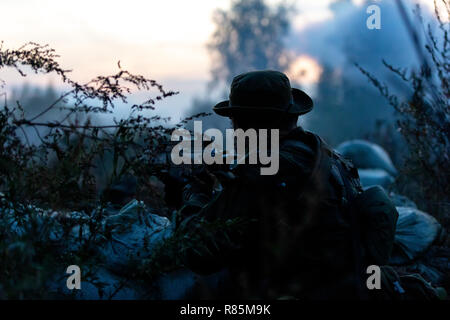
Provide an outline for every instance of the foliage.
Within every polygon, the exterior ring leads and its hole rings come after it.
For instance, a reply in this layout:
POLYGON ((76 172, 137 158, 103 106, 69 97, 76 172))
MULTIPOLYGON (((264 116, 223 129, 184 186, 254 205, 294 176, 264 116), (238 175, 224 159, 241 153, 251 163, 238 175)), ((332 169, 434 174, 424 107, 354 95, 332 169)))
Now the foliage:
MULTIPOLYGON (((417 70, 408 70, 394 67, 384 60, 383 64, 409 86, 411 93, 407 99, 403 99, 391 91, 389 87, 363 68, 359 67, 361 71, 388 101, 391 106, 399 113, 398 128, 408 145, 408 149, 402 174, 399 179, 398 184, 404 193, 416 200, 421 208, 448 222, 449 197, 450 191, 449 184, 450 178, 449 157, 450 143, 449 139, 450 125, 449 111, 450 85, 449 73, 450 69, 449 51, 450 45, 449 37, 450 25, 442 19, 435 3, 435 13, 438 23, 438 30, 434 31, 430 24, 426 25, 422 22, 426 42, 424 51, 419 42, 420 37, 418 31, 409 21, 406 15, 403 16, 416 47, 418 55, 421 60, 421 67, 417 70)), ((443 0, 447 13, 450 17, 450 5, 443 0)), ((416 15, 421 18, 420 8, 417 6, 416 15)), ((398 1, 400 11, 405 12, 401 2, 398 1)))
POLYGON ((99 282, 95 272, 102 264, 102 256, 99 250, 100 246, 107 240, 107 234, 99 232, 104 208, 97 208, 88 216, 78 213, 72 212, 70 218, 62 215, 56 216, 52 210, 44 210, 35 206, 12 203, 2 196, 0 200, 0 255, 2 262, 0 274, 0 299, 43 299, 70 298, 69 294, 57 293, 57 288, 50 288, 50 281, 60 281, 64 284, 66 267, 72 264, 83 265, 83 281, 91 283, 101 289, 104 284, 99 282))
MULTIPOLYGON (((214 256, 213 251, 218 251, 226 247, 237 246, 232 240, 237 234, 242 235, 243 233, 254 220, 238 217, 224 220, 220 219, 209 221, 203 218, 188 221, 186 226, 181 225, 177 227, 171 236, 164 241, 158 242, 152 250, 151 254, 142 261, 136 273, 136 278, 147 283, 153 283, 159 275, 173 271, 186 266, 186 261, 197 262, 202 261, 199 257, 214 256)), ((203 266, 207 269, 213 266, 203 266)), ((217 256, 217 252, 215 252, 215 257, 217 256)), ((180 224, 185 224, 185 221, 180 224)))
POLYGON ((101 226, 108 205, 100 190, 102 173, 107 176, 107 187, 129 174, 138 178, 138 193, 135 197, 165 206, 164 202, 154 190, 154 176, 159 175, 167 165, 162 158, 168 143, 168 137, 174 128, 184 125, 184 120, 172 128, 164 124, 168 120, 157 115, 145 116, 154 109, 156 102, 177 93, 172 91, 166 91, 157 81, 125 71, 118 62, 119 71, 111 75, 99 76, 86 83, 78 83, 70 78, 69 71, 62 68, 53 49, 34 43, 28 43, 15 50, 5 49, 2 42, 0 49, 0 69, 12 68, 25 78, 27 69, 40 74, 55 73, 69 88, 47 106, 36 105, 34 110, 25 111, 19 100, 13 106, 6 104, 0 111, 0 255, 2 262, 0 269, 0 298, 54 298, 48 288, 48 280, 55 275, 66 275, 60 267, 74 264, 83 265, 83 279, 101 288, 103 284, 98 282, 95 272, 102 264, 100 249, 110 238, 110 234, 101 226), (101 124, 93 123, 93 116, 112 114, 117 102, 128 105, 128 99, 135 89, 148 91, 148 97, 143 103, 130 105, 130 113, 127 118, 101 124))
POLYGON ((37 73, 55 72, 71 88, 33 117, 26 117, 23 108, 19 101, 15 106, 5 106, 0 113, 0 140, 2 147, 0 154, 1 171, 0 182, 1 191, 11 200, 24 202, 33 201, 54 209, 79 209, 96 207, 96 182, 95 170, 109 161, 111 165, 110 183, 127 173, 140 177, 143 183, 153 174, 155 161, 164 149, 167 136, 171 129, 163 126, 164 119, 157 115, 146 117, 144 111, 154 110, 155 102, 175 94, 172 90, 167 92, 157 82, 140 75, 135 75, 121 68, 119 63, 119 71, 112 75, 97 77, 86 83, 82 84, 68 78, 68 71, 61 68, 58 63, 54 51, 46 46, 30 43, 16 50, 0 49, 0 68, 11 67, 24 76, 23 66, 27 66, 37 73), (127 119, 114 120, 111 124, 91 124, 91 115, 112 113, 117 101, 127 104, 127 99, 134 89, 139 90, 157 89, 157 97, 150 97, 141 104, 135 104, 130 107, 130 114, 127 119), (39 121, 42 117, 54 109, 59 109, 58 115, 47 121, 39 121), (31 143, 29 127, 33 129, 39 143, 31 143), (73 101, 73 107, 66 107, 58 105, 69 100, 73 101), (41 126, 48 130, 42 134, 41 126))

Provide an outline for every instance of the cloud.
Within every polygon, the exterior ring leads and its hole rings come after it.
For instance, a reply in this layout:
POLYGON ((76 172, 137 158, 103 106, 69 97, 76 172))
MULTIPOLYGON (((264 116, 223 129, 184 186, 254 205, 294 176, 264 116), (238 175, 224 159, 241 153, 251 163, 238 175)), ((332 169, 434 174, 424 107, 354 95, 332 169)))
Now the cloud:
MULTIPOLYGON (((356 69, 351 65, 356 62, 370 70, 381 72, 385 69, 382 64, 382 58, 395 65, 407 67, 417 63, 417 59, 408 33, 407 33, 394 1, 383 1, 377 2, 367 1, 358 5, 351 1, 336 1, 330 6, 333 13, 331 18, 314 23, 291 34, 288 43, 292 44, 292 49, 299 54, 306 54, 315 58, 322 64, 343 69, 344 73, 356 75, 356 69), (366 26, 366 19, 370 16, 366 12, 367 5, 376 3, 381 8, 381 30, 369 30, 366 26)), ((427 6, 424 11, 427 20, 431 19, 427 6)), ((413 2, 406 0, 409 9, 413 8, 413 2)), ((410 18, 414 19, 411 13, 410 18)))

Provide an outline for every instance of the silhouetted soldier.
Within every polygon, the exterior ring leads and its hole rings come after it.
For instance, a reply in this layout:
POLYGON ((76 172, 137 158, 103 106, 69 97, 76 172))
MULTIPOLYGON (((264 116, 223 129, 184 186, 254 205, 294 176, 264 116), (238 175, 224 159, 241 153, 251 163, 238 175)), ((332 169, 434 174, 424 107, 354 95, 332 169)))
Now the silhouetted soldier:
MULTIPOLYGON (((347 161, 334 152, 316 135, 297 127, 298 116, 313 110, 313 103, 310 97, 299 89, 291 88, 289 80, 284 74, 274 71, 258 71, 237 75, 232 82, 229 100, 218 104, 212 109, 219 115, 231 118, 234 129, 263 128, 280 130, 279 171, 274 175, 261 175, 260 165, 240 164, 223 173, 221 180, 223 191, 213 193, 213 180, 209 174, 186 186, 184 193, 184 206, 179 210, 177 229, 187 234, 191 242, 184 255, 186 265, 195 272, 202 274, 210 274, 223 269, 228 270, 228 278, 220 287, 219 297, 246 298, 269 298, 292 297, 301 299, 366 298, 366 268, 371 259, 362 246, 360 222, 354 209, 349 205, 362 191, 356 169, 347 161)), ((387 242, 392 240, 395 227, 395 208, 382 194, 379 205, 394 216, 390 229, 386 231, 387 242)), ((385 257, 390 252, 382 252, 385 257)))

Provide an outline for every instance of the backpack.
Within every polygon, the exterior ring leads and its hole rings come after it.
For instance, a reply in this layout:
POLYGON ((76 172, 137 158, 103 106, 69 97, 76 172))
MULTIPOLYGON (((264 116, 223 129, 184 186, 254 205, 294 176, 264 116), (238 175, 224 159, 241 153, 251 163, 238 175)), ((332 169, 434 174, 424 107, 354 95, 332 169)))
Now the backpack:
POLYGON ((394 268, 387 266, 393 248, 397 221, 399 216, 396 207, 382 187, 376 186, 363 190, 359 182, 358 172, 351 162, 330 148, 318 136, 305 131, 311 140, 313 136, 319 146, 316 150, 318 157, 316 167, 312 174, 311 180, 326 179, 333 186, 337 195, 341 197, 340 206, 349 219, 351 225, 354 263, 354 271, 357 276, 356 290, 359 298, 381 300, 409 300, 413 299, 428 300, 438 300, 440 295, 438 290, 434 288, 418 274, 399 275, 394 268), (380 266, 381 274, 381 290, 368 290, 366 286, 367 275, 365 271, 368 265, 375 265, 380 266))

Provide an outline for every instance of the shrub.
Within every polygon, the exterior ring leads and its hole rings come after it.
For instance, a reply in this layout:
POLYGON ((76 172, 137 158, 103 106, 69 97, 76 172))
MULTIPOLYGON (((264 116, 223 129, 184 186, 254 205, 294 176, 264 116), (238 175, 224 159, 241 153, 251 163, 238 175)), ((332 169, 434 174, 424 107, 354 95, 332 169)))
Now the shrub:
MULTIPOLYGON (((439 27, 437 31, 432 28, 430 24, 425 25, 421 18, 420 7, 416 9, 415 14, 421 19, 426 43, 423 49, 419 41, 419 32, 408 19, 401 1, 398 1, 399 9, 403 16, 421 62, 420 68, 410 70, 397 68, 384 61, 385 66, 409 86, 411 91, 406 99, 391 91, 389 87, 363 68, 358 66, 361 71, 386 99, 389 103, 398 113, 397 125, 408 147, 402 173, 397 181, 397 185, 403 193, 413 198, 423 210, 427 211, 439 218, 442 222, 448 226, 448 217, 450 189, 449 185, 450 177, 449 154, 450 148, 449 136, 450 128, 449 104, 450 92, 450 80, 449 76, 450 66, 449 52, 450 46, 449 33, 450 24, 444 22, 435 3, 435 14, 439 27)), ((443 0, 447 13, 450 17, 450 5, 443 0)))
POLYGON ((55 73, 69 88, 48 106, 33 106, 37 111, 34 116, 29 116, 18 100, 14 106, 6 104, 0 111, 0 231, 0 298, 47 298, 52 297, 46 286, 50 276, 57 274, 65 275, 60 265, 67 266, 73 264, 83 265, 83 279, 100 287, 94 272, 101 265, 101 255, 98 250, 110 236, 101 227, 101 222, 108 206, 106 199, 100 196, 100 190, 127 176, 138 177, 138 192, 136 197, 164 206, 164 202, 154 188, 154 176, 159 174, 168 165, 160 159, 167 146, 168 136, 174 128, 183 125, 183 121, 172 127, 166 124, 168 119, 157 115, 146 116, 147 110, 154 110, 156 102, 176 94, 172 91, 166 91, 157 81, 125 71, 118 62, 118 72, 111 75, 97 77, 86 83, 78 83, 69 77, 70 72, 62 68, 53 49, 34 43, 28 43, 15 50, 5 49, 2 42, 0 46, 0 69, 12 68, 25 78, 27 69, 40 74, 55 73), (112 114, 117 101, 129 105, 128 100, 134 89, 148 91, 148 97, 143 103, 130 105, 130 113, 127 118, 99 124, 95 122, 94 116, 112 114), (72 232, 77 225, 80 231, 76 236, 72 232), (88 237, 83 237, 83 230, 90 232, 88 237), (102 180, 106 174, 106 183, 102 180), (65 213, 70 213, 68 220, 65 213))

